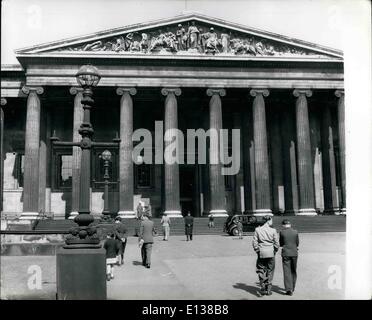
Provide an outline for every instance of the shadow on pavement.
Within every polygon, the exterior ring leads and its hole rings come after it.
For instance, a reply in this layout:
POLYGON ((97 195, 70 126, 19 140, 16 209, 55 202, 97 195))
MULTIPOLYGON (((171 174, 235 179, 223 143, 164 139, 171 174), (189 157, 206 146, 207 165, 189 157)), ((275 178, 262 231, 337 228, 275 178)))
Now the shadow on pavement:
MULTIPOLYGON (((243 283, 237 283, 232 287, 234 288, 243 290, 257 297, 261 297, 261 295, 259 292, 259 287, 254 286, 250 286, 243 283)), ((277 294, 285 295, 285 290, 275 285, 272 285, 272 292, 279 293, 277 294)))
POLYGON ((255 297, 260 297, 259 291, 258 287, 250 286, 243 283, 235 283, 237 284, 233 285, 233 288, 238 289, 239 289, 243 290, 251 294, 257 296, 255 297))
POLYGON ((133 261, 132 264, 136 266, 140 265, 141 266, 142 266, 142 262, 138 261, 133 261))

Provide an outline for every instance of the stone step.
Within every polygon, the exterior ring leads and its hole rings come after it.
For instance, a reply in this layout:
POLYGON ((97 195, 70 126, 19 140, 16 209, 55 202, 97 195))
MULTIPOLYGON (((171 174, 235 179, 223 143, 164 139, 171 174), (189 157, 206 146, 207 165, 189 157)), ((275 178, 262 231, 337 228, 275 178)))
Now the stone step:
MULTIPOLYGON (((302 216, 273 216, 273 224, 275 228, 279 229, 284 218, 288 218, 292 223, 293 227, 300 232, 346 232, 346 220, 345 216, 316 216, 312 217, 302 216)), ((204 218, 194 218, 194 234, 223 234, 223 225, 227 218, 215 218, 214 223, 216 228, 208 228, 208 218, 202 217, 204 218)), ((42 231, 49 230, 66 232, 72 227, 77 225, 71 220, 57 220, 47 219, 45 220, 39 220, 34 229, 36 231, 42 231)), ((173 218, 171 221, 171 234, 176 235, 180 235, 184 234, 184 222, 182 218, 173 218)), ((135 235, 135 230, 138 225, 138 221, 135 219, 125 219, 124 221, 127 227, 129 235, 135 235)), ((155 227, 160 234, 163 231, 160 223, 160 218, 154 218, 155 227)))

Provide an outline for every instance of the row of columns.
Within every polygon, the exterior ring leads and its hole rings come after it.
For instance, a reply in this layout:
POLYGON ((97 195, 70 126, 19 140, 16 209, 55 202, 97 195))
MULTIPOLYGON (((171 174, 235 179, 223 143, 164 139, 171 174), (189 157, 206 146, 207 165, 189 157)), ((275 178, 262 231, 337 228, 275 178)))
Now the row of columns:
MULTIPOLYGON (((34 88, 24 87, 23 92, 28 96, 27 101, 25 152, 23 218, 28 219, 35 218, 38 212, 39 190, 40 116, 40 96, 43 92, 43 88, 39 87, 34 88)), ((261 215, 271 214, 270 178, 265 105, 265 99, 269 94, 268 89, 251 89, 250 94, 253 98, 254 182, 256 214, 261 215)), ((296 98, 296 107, 297 168, 298 172, 299 207, 298 214, 315 214, 314 191, 314 184, 312 174, 312 164, 309 120, 307 100, 313 93, 309 90, 294 89, 293 93, 296 98)), ((117 88, 117 94, 121 95, 120 106, 120 149, 119 153, 120 181, 120 194, 119 215, 126 217, 134 215, 133 200, 133 166, 132 159, 133 105, 132 96, 136 94, 136 88, 117 88)), ((221 165, 218 160, 221 140, 211 138, 209 154, 210 163, 209 168, 210 190, 210 213, 226 215, 224 179, 221 173, 221 165)), ((165 212, 172 216, 181 216, 179 185, 179 171, 178 164, 166 164, 164 169, 165 189, 165 212)), ((335 162, 333 148, 333 136, 329 107, 325 107, 323 121, 323 135, 328 144, 324 145, 324 161, 326 173, 330 177, 329 182, 325 187, 335 191, 335 162)), ((178 129, 177 104, 177 98, 181 93, 181 88, 164 88, 160 91, 165 97, 165 130, 172 134, 172 129, 178 129)), ((344 130, 344 94, 342 90, 338 90, 334 93, 338 98, 338 112, 341 170, 341 182, 342 208, 345 208, 345 164, 344 159, 345 153, 344 130)), ((224 89, 209 88, 206 93, 210 96, 209 109, 209 127, 218 130, 222 129, 222 105, 221 98, 227 94, 224 89)), ((80 147, 73 147, 72 212, 72 216, 76 215, 79 207, 80 161, 81 153, 80 147)), ((70 92, 74 96, 74 129, 73 138, 75 142, 80 140, 78 129, 82 121, 83 113, 81 88, 71 88, 70 92)), ((330 208, 335 206, 335 195, 331 195, 330 199, 326 199, 326 205, 330 208)), ((165 136, 165 149, 171 141, 165 136)), ((1 126, 3 126, 3 113, 1 109, 1 126)), ((2 106, 6 104, 6 100, 1 99, 2 106)))

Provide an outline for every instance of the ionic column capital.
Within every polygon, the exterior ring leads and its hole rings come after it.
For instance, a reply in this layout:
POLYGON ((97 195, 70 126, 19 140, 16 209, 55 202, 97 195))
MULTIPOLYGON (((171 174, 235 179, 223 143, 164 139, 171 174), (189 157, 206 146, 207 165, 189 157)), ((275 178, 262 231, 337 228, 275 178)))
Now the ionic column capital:
POLYGON ((312 91, 308 89, 296 89, 293 91, 293 95, 296 97, 300 97, 302 95, 306 95, 306 97, 311 97, 312 95, 312 91))
POLYGON ((222 97, 225 96, 226 96, 226 90, 222 88, 208 88, 206 92, 208 96, 218 95, 222 97))
POLYGON ((7 103, 7 102, 6 98, 3 98, 2 96, 1 101, 1 106, 5 106, 7 103))
POLYGON ((181 89, 177 87, 173 88, 169 87, 166 87, 161 89, 161 94, 165 96, 166 96, 171 93, 173 93, 177 96, 180 96, 182 91, 181 90, 181 89))
POLYGON ((336 90, 334 94, 336 95, 336 97, 340 98, 344 96, 344 90, 336 90))
POLYGON ((258 95, 264 95, 262 96, 267 97, 269 94, 269 90, 267 89, 251 89, 250 91, 250 95, 254 97, 256 97, 258 95))
POLYGON ((133 96, 134 94, 135 96, 137 92, 136 88, 132 87, 118 87, 116 90, 116 94, 119 95, 125 95, 123 94, 128 93, 133 96))
POLYGON ((39 95, 43 94, 44 92, 44 91, 43 87, 31 87, 25 86, 23 87, 22 88, 22 92, 27 95, 28 95, 33 92, 34 92, 39 95))
POLYGON ((83 88, 79 87, 71 87, 69 90, 70 94, 73 95, 78 95, 76 94, 81 93, 85 90, 83 88))

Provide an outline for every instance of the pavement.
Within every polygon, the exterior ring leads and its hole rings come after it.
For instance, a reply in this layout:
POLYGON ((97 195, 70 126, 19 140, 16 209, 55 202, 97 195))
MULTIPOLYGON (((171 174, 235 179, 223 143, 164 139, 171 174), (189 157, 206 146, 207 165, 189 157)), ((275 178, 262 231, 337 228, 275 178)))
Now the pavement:
MULTIPOLYGON (((195 236, 193 241, 187 242, 184 236, 171 236, 169 241, 162 241, 162 237, 156 237, 153 249, 151 269, 142 266, 137 238, 129 238, 125 254, 125 264, 114 268, 115 278, 107 283, 108 299, 119 300, 208 300, 249 300, 258 299, 262 300, 331 299, 344 299, 345 243, 345 232, 333 232, 331 233, 300 233, 297 288, 293 296, 284 296, 283 277, 280 254, 276 255, 276 266, 273 284, 273 296, 258 297, 258 279, 255 271, 256 255, 252 248, 252 235, 246 235, 241 241, 236 237, 221 235, 213 235, 195 236)), ((1 256, 1 299, 56 299, 56 256, 1 256), (35 286, 35 274, 41 272, 41 287, 35 286)))

